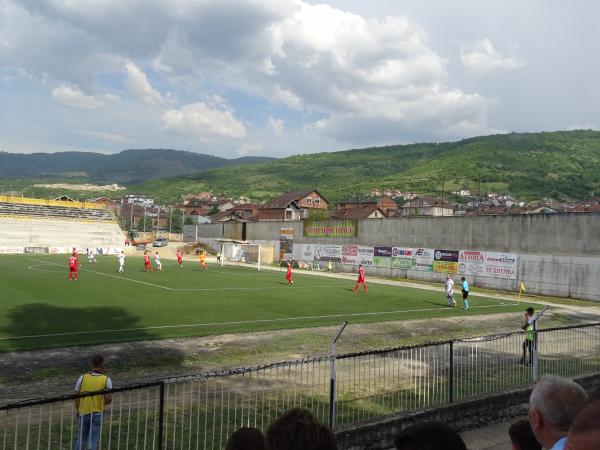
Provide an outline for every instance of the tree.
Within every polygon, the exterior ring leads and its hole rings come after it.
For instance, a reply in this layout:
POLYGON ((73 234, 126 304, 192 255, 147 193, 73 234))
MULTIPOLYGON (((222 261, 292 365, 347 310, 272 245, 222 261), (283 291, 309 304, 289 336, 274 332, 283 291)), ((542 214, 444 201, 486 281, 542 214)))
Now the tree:
POLYGON ((169 214, 167 221, 167 228, 173 233, 182 233, 182 221, 183 223, 182 211, 179 209, 174 209, 169 214))
POLYGON ((153 220, 149 217, 149 216, 145 215, 140 218, 137 228, 139 232, 140 231, 152 232, 154 228, 153 220))

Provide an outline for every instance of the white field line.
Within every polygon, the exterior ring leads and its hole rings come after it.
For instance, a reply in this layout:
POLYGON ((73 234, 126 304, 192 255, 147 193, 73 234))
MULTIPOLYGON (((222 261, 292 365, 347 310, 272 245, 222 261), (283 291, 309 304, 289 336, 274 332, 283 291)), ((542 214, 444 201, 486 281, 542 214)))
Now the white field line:
MULTIPOLYGON (((174 291, 175 289, 168 287, 156 284, 128 278, 116 275, 95 271, 87 268, 85 269, 80 269, 83 271, 89 272, 91 273, 119 279, 133 282, 171 291, 174 291)), ((53 265, 61 267, 64 267, 64 265, 48 261, 38 260, 30 258, 31 261, 46 263, 48 265, 53 265)))
MULTIPOLYGON (((330 288, 341 288, 341 285, 319 285, 297 286, 290 287, 285 285, 266 287, 235 287, 213 288, 172 288, 148 282, 132 279, 125 277, 92 270, 86 267, 79 270, 91 273, 116 278, 123 280, 147 285, 171 291, 228 291, 237 290, 241 291, 250 290, 261 290, 284 289, 307 289, 330 288)), ((43 264, 31 266, 28 266, 29 270, 44 271, 44 269, 38 269, 37 267, 49 265, 63 267, 64 265, 57 263, 29 258, 31 261, 42 262, 43 264)), ((59 272, 57 271, 48 271, 51 272, 59 272)))
MULTIPOLYGON (((273 323, 289 321, 323 319, 345 317, 355 317, 409 313, 438 311, 441 309, 448 309, 444 306, 437 308, 433 308, 406 310, 385 311, 375 312, 351 313, 326 315, 312 316, 304 316, 280 318, 251 320, 245 321, 235 321, 204 323, 156 326, 131 328, 71 332, 50 334, 30 335, 19 336, 1 337, 0 340, 11 340, 48 337, 54 337, 108 333, 151 330, 181 328, 187 328, 232 325, 243 325, 263 323, 273 323)), ((473 306, 469 309, 478 309, 500 307, 510 307, 515 305, 509 304, 497 304, 493 305, 473 306)))

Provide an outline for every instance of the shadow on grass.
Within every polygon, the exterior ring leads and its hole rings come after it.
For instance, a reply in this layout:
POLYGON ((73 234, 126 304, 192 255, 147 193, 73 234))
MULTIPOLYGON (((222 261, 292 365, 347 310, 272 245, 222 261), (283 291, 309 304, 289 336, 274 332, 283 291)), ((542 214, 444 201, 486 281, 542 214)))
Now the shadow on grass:
POLYGON ((14 355, 5 354, 0 357, 5 363, 0 365, 0 376, 16 376, 24 370, 32 370, 31 375, 35 378, 34 373, 50 369, 65 369, 77 367, 86 370, 93 353, 101 352, 109 362, 112 370, 117 368, 144 372, 160 366, 166 367, 175 374, 185 358, 181 351, 147 342, 160 337, 151 330, 145 329, 138 317, 119 307, 102 307, 73 308, 40 303, 31 303, 12 308, 7 315, 7 324, 1 330, 4 337, 0 339, 0 352, 21 352, 31 350, 52 349, 56 350, 14 355), (80 348, 79 347, 101 344, 101 348, 80 348))

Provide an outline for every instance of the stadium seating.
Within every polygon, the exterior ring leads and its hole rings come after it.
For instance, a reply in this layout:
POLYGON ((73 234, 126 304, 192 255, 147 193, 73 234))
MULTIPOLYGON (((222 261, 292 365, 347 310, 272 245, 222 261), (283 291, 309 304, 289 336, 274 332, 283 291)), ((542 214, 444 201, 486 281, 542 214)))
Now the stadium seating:
POLYGON ((67 247, 75 246, 80 247, 122 247, 124 243, 124 236, 114 217, 109 211, 102 209, 41 205, 7 202, 0 202, 0 246, 67 247))

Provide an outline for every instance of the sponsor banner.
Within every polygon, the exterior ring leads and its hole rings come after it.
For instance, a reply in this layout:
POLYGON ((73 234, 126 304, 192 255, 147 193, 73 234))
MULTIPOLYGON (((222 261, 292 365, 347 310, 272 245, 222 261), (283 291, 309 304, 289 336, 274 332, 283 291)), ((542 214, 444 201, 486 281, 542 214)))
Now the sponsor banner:
POLYGON ((435 250, 431 249, 423 248, 417 248, 413 249, 412 262, 412 270, 432 272, 433 270, 433 262, 434 254, 435 250))
POLYGON ((25 247, 24 249, 24 253, 28 253, 43 254, 48 253, 48 247, 25 247))
POLYGON ((392 255, 392 247, 383 247, 378 246, 374 247, 374 256, 385 257, 391 257, 392 255))
POLYGON ((342 254, 342 246, 328 245, 314 245, 314 260, 324 261, 341 262, 342 254))
POLYGON ((454 262, 458 262, 459 258, 459 251, 455 250, 442 250, 436 249, 434 253, 434 260, 437 261, 454 262))
POLYGON ((389 268, 393 267, 391 266, 392 246, 378 246, 374 248, 373 265, 377 267, 389 268))
POLYGON ((313 261, 315 258, 314 249, 314 245, 310 244, 306 244, 302 245, 302 253, 301 260, 306 261, 313 261))
POLYGON ((24 247, 17 247, 3 246, 1 247, 0 248, 0 254, 15 254, 24 253, 24 247))
POLYGON ((314 220, 315 221, 309 220, 305 221, 303 229, 303 235, 306 237, 354 237, 358 236, 358 220, 349 220, 335 221, 330 221, 326 220, 322 221, 314 220))
POLYGON ((413 251, 412 248, 396 247, 392 247, 391 268, 410 269, 412 266, 412 255, 413 251))
POLYGON ((48 251, 50 254, 63 254, 70 253, 72 252, 72 248, 60 247, 50 247, 49 246, 48 251))
POLYGON ((349 246, 344 246, 342 249, 342 264, 351 264, 356 265, 361 264, 366 266, 373 265, 373 255, 374 251, 373 247, 349 246))
POLYGON ((496 278, 513 279, 517 279, 518 255, 509 253, 485 252, 485 276, 496 278))
POLYGON ((280 239, 292 239, 293 241, 294 235, 294 228, 281 228, 280 231, 280 239))
POLYGON ((462 275, 485 276, 485 252, 477 251, 473 251, 461 250, 459 253, 459 258, 458 273, 462 275))
POLYGON ((458 262, 454 262, 434 260, 433 263, 433 270, 434 272, 445 273, 457 273, 458 271, 458 267, 459 263, 458 262))
POLYGON ((280 228, 280 260, 286 260, 292 258, 293 250, 293 246, 294 228, 280 228))

